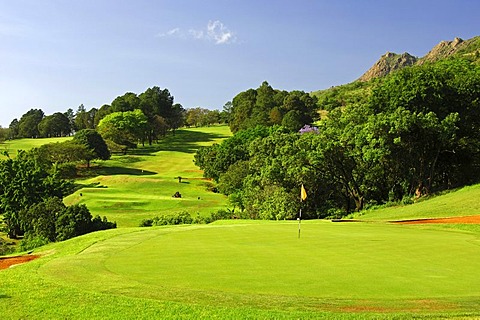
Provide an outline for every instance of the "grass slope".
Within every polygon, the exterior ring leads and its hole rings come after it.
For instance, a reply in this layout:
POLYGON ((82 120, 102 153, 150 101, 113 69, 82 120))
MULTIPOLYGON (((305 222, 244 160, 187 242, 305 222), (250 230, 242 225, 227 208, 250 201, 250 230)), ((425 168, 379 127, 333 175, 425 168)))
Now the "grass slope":
POLYGON ((21 139, 5 141, 4 143, 0 143, 0 152, 1 150, 0 159, 6 158, 2 155, 4 151, 7 151, 11 157, 15 157, 18 150, 29 150, 33 148, 38 147, 44 144, 57 142, 61 142, 72 139, 72 137, 63 137, 59 138, 49 138, 27 139, 21 139))
POLYGON ((480 232, 428 229, 397 225, 358 223, 334 223, 322 221, 306 221, 302 223, 302 237, 297 239, 297 224, 293 222, 262 222, 236 221, 210 225, 148 228, 124 228, 94 233, 42 248, 44 256, 38 260, 0 272, 0 304, 3 319, 34 318, 64 319, 102 318, 111 319, 146 318, 205 319, 217 318, 256 319, 262 318, 295 319, 333 318, 338 319, 394 319, 480 316, 480 279, 477 272, 480 267, 480 232))
POLYGON ((452 217, 480 215, 480 203, 478 200, 480 197, 480 184, 469 186, 454 191, 409 205, 401 206, 397 206, 364 211, 354 217, 358 219, 387 221, 430 218, 435 218, 452 217))
POLYGON ((193 215, 198 214, 205 215, 226 207, 226 198, 222 195, 207 190, 211 183, 202 178, 202 172, 193 164, 193 156, 198 147, 218 142, 231 135, 228 126, 216 126, 205 128, 194 128, 178 130, 175 135, 170 135, 159 143, 152 146, 140 147, 127 156, 113 156, 111 160, 100 162, 101 167, 96 169, 98 176, 80 182, 85 186, 75 193, 65 198, 65 204, 85 203, 93 215, 107 216, 110 221, 116 221, 119 227, 127 227, 138 226, 143 219, 150 218, 159 215, 186 211, 193 215), (182 198, 173 198, 172 195, 178 191, 182 194, 182 198), (178 182, 177 176, 182 176, 182 183, 178 182))

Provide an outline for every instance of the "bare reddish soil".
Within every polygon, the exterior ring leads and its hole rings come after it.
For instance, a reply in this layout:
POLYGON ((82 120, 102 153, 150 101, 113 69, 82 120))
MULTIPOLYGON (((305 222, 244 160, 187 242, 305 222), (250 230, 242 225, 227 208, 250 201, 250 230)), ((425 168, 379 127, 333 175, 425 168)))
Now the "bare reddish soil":
POLYGON ((27 262, 35 259, 41 257, 37 255, 23 255, 25 256, 8 257, 0 258, 0 269, 5 269, 10 267, 10 266, 19 264, 27 262))

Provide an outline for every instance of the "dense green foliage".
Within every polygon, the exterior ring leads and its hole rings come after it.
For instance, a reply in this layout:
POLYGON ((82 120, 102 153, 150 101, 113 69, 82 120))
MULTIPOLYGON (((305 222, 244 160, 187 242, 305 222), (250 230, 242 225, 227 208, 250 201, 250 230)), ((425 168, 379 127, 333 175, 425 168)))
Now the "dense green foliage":
POLYGON ((140 227, 162 226, 169 225, 194 224, 206 224, 225 219, 234 219, 239 218, 231 212, 227 210, 218 210, 217 212, 213 212, 208 216, 202 216, 199 214, 193 216, 189 213, 185 211, 178 213, 167 215, 167 214, 156 216, 152 218, 141 220, 140 227))
MULTIPOLYGON (((61 199, 72 192, 73 184, 61 178, 56 164, 54 165, 44 157, 47 151, 42 147, 28 152, 20 151, 15 159, 9 158, 0 161, 0 212, 3 216, 8 235, 13 238, 24 235, 23 248, 27 248, 53 241, 63 240, 93 231, 115 227, 115 224, 99 218, 92 219, 90 211, 83 205, 65 206, 61 199)), ((51 147, 55 147, 59 144, 45 145, 51 147)))
POLYGON ((96 130, 92 129, 83 129, 76 132, 73 138, 73 141, 80 143, 86 147, 90 152, 86 159, 88 168, 90 165, 90 161, 95 159, 106 160, 110 159, 110 152, 103 138, 96 130))
POLYGON ((35 157, 21 150, 15 159, 8 158, 0 161, 0 211, 4 216, 4 220, 7 225, 9 236, 14 237, 22 234, 27 231, 29 222, 25 212, 32 206, 53 197, 62 198, 71 191, 72 185, 71 183, 60 178, 55 167, 46 167, 35 157))
POLYGON ((317 117, 317 99, 309 94, 302 91, 294 91, 290 92, 277 90, 273 89, 267 82, 263 82, 259 88, 255 89, 250 89, 240 93, 233 98, 229 118, 229 125, 232 132, 236 133, 237 131, 255 127, 259 125, 263 126, 282 125, 294 131, 300 129, 303 125, 312 123, 317 117))
POLYGON ((292 133, 287 129, 270 130, 268 136, 251 135, 250 131, 240 131, 233 137, 220 144, 198 150, 195 163, 204 169, 205 176, 219 181, 219 190, 230 196, 231 203, 246 211, 248 215, 255 218, 274 219, 293 218, 300 208, 299 195, 300 184, 304 183, 309 195, 307 202, 303 204, 305 215, 311 217, 337 216, 356 210, 361 210, 367 205, 381 204, 391 201, 404 201, 436 191, 464 185, 478 181, 480 174, 479 152, 480 148, 480 116, 480 67, 465 60, 450 60, 404 69, 387 77, 377 84, 368 97, 360 100, 356 103, 334 107, 326 118, 319 122, 317 130, 301 133, 292 133))

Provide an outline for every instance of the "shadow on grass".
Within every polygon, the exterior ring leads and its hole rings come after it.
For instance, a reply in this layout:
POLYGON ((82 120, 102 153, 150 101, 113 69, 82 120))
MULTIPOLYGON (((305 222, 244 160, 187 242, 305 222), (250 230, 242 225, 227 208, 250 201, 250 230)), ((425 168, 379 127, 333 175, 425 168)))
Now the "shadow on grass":
POLYGON ((0 299, 2 299, 11 298, 11 296, 0 294, 0 299))
POLYGON ((129 149, 127 155, 116 157, 115 161, 120 162, 120 165, 108 165, 108 161, 97 167, 93 167, 80 173, 79 176, 83 178, 89 178, 101 175, 130 175, 137 176, 158 174, 155 172, 135 168, 123 167, 122 164, 126 165, 142 161, 138 156, 156 156, 155 152, 164 151, 171 151, 191 154, 196 152, 201 144, 207 144, 222 138, 228 138, 228 135, 202 132, 197 131, 185 130, 180 129, 174 134, 169 134, 158 142, 151 145, 140 146, 135 149, 129 149))
MULTIPOLYGON (((142 176, 153 175, 158 174, 155 172, 141 169, 125 167, 103 165, 98 167, 93 167, 88 170, 84 170, 79 176, 83 178, 91 178, 96 177, 102 175, 106 176, 117 175, 123 175, 142 176)), ((82 187, 90 187, 86 185, 82 185, 82 187)))
POLYGON ((168 134, 167 136, 150 146, 148 145, 142 146, 136 149, 129 150, 128 155, 138 155, 147 156, 159 151, 173 151, 185 153, 195 153, 200 146, 200 144, 211 142, 223 138, 227 138, 228 136, 220 134, 208 133, 185 130, 177 130, 175 134, 168 134))
POLYGON ((156 172, 140 169, 124 167, 110 166, 104 166, 97 168, 94 170, 96 175, 132 175, 137 176, 148 175, 152 175, 157 174, 156 172))

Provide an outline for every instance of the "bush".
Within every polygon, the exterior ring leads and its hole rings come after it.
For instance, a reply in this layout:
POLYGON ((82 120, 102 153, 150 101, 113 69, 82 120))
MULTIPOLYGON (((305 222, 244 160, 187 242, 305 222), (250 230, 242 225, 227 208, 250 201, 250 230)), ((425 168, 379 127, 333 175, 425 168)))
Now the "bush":
POLYGON ((31 250, 35 248, 40 247, 49 243, 50 243, 50 240, 46 237, 30 233, 26 233, 24 237, 20 243, 19 247, 19 251, 26 251, 31 250))
POLYGON ((184 212, 178 213, 171 215, 167 215, 157 216, 153 218, 147 219, 142 220, 139 226, 142 227, 160 226, 169 225, 192 224, 207 224, 219 220, 231 219, 234 218, 231 211, 225 210, 218 210, 217 212, 213 212, 207 217, 200 216, 199 212, 193 219, 188 212, 184 212))
POLYGON ((105 216, 102 220, 99 215, 92 219, 91 213, 85 205, 80 204, 67 207, 57 218, 56 225, 56 231, 57 235, 56 240, 59 241, 65 240, 73 237, 96 231, 116 228, 116 222, 109 222, 105 216))
POLYGON ((69 162, 67 163, 58 164, 57 169, 59 174, 61 178, 68 179, 72 179, 76 177, 77 175, 76 163, 69 162))
POLYGON ((146 219, 142 220, 142 221, 139 226, 142 227, 149 227, 153 226, 153 219, 146 219))
POLYGON ((13 252, 14 250, 13 246, 10 245, 5 241, 1 238, 0 239, 0 256, 9 254, 13 252))
POLYGON ((117 227, 116 222, 110 222, 104 215, 103 218, 100 218, 99 214, 92 219, 92 223, 91 226, 92 231, 98 231, 103 230, 112 229, 117 227))

